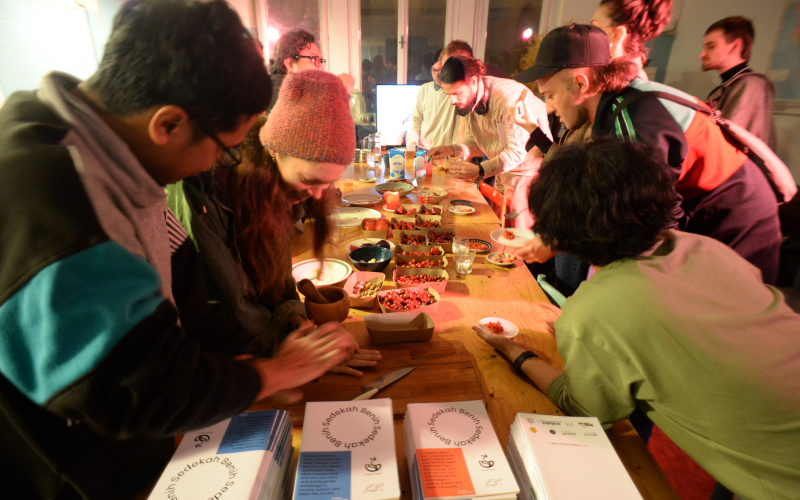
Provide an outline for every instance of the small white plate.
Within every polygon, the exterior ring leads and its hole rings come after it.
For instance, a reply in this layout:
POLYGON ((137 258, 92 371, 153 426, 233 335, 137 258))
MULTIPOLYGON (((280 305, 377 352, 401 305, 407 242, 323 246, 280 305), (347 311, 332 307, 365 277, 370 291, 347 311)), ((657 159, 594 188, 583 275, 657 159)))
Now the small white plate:
POLYGON ((499 322, 503 328, 503 332, 499 334, 507 338, 512 338, 516 336, 519 332, 518 327, 513 323, 505 319, 496 317, 487 317, 479 320, 479 325, 484 326, 488 330, 487 324, 491 322, 499 322))
POLYGON ((384 200, 380 195, 364 194, 354 194, 342 199, 342 201, 351 205, 361 206, 365 206, 374 205, 384 200))
POLYGON ((461 216, 465 215, 469 215, 475 212, 476 210, 474 207, 462 205, 451 205, 448 210, 455 215, 461 216))
MULTIPOLYGON (((357 248, 365 243, 369 243, 376 244, 381 240, 378 238, 365 238, 363 239, 358 239, 350 242, 346 244, 345 248, 348 253, 352 251, 353 247, 357 248)), ((389 249, 394 253, 395 244, 388 240, 385 240, 389 243, 390 247, 389 249)))
POLYGON ((497 259, 501 252, 494 252, 487 255, 487 260, 493 264, 504 267, 508 267, 514 265, 518 259, 518 257, 514 255, 515 259, 511 262, 501 262, 497 259))
POLYGON ((533 231, 519 228, 508 228, 504 229, 498 229, 492 232, 490 236, 494 241, 502 245, 506 246, 519 248, 535 237, 535 233, 533 231), (502 236, 506 230, 514 234, 514 239, 508 239, 502 236))
POLYGON ((377 219, 381 218, 381 214, 377 210, 360 207, 343 207, 338 209, 340 213, 339 218, 339 225, 343 227, 348 227, 359 226, 364 218, 372 218, 377 219))
POLYGON ((340 260, 327 258, 322 260, 320 267, 320 259, 311 259, 296 263, 292 267, 292 275, 297 282, 303 279, 309 279, 317 286, 332 285, 341 282, 349 276, 352 272, 350 264, 340 260))
POLYGON ((377 178, 378 177, 362 177, 358 179, 359 181, 367 183, 372 183, 376 182, 377 178))

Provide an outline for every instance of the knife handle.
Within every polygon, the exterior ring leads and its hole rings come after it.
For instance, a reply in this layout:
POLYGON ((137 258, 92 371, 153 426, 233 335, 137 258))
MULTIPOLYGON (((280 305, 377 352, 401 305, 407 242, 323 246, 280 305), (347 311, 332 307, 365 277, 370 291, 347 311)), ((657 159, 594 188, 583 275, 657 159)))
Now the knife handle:
POLYGON ((378 388, 372 388, 367 390, 361 394, 350 399, 350 401, 361 400, 365 400, 369 399, 373 396, 378 392, 378 388))

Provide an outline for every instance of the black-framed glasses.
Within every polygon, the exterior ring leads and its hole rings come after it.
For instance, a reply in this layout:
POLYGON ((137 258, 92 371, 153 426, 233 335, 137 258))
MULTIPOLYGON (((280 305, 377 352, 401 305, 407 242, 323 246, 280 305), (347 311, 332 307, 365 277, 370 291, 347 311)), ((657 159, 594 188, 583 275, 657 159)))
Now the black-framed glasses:
POLYGON ((242 161, 242 155, 240 149, 237 147, 228 147, 219 139, 215 133, 211 132, 209 128, 204 125, 199 121, 195 120, 199 128, 203 133, 214 141, 222 150, 218 156, 215 165, 225 168, 232 168, 238 166, 242 161))
POLYGON ((315 66, 316 67, 321 67, 325 65, 327 61, 323 58, 320 56, 295 55, 294 58, 296 60, 300 58, 303 58, 310 59, 315 66))

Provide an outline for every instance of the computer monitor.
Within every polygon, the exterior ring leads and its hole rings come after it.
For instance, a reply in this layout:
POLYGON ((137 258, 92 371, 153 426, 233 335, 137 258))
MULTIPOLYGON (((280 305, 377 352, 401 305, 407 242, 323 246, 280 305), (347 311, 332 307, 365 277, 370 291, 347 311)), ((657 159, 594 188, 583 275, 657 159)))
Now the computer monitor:
POLYGON ((376 118, 377 130, 381 135, 381 144, 388 147, 405 145, 406 132, 411 128, 411 118, 416 101, 419 85, 385 85, 381 84, 376 86, 376 118))

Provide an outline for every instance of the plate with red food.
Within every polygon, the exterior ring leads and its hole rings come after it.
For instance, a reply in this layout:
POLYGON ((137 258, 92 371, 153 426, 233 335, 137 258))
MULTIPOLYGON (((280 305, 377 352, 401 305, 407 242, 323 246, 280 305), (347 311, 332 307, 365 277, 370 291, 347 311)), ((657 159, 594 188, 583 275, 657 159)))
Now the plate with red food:
POLYGON ((478 239, 468 239, 468 246, 469 250, 473 250, 477 253, 483 253, 487 252, 491 249, 492 245, 488 242, 484 240, 478 239))
POLYGON ((469 215, 475 212, 477 210, 473 207, 464 205, 451 205, 448 211, 455 215, 469 215))
POLYGON ((479 325, 480 325, 493 334, 501 335, 507 338, 514 338, 519 332, 518 327, 513 323, 503 318, 495 317, 487 317, 479 320, 479 325))
POLYGON ((499 252, 494 252, 487 255, 487 260, 493 264, 500 266, 507 267, 512 265, 516 262, 518 258, 516 255, 507 253, 499 252))
POLYGON ((491 239, 501 245, 519 248, 535 237, 535 233, 533 231, 519 228, 507 228, 503 229, 497 229, 490 234, 491 239))

